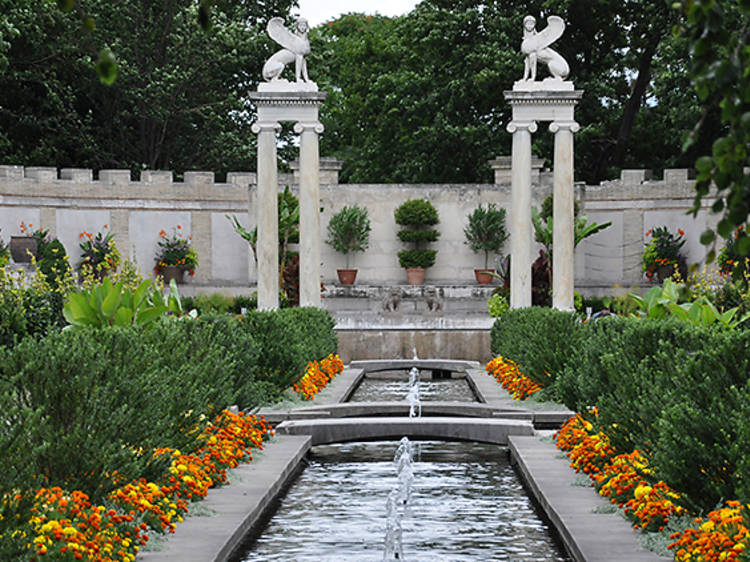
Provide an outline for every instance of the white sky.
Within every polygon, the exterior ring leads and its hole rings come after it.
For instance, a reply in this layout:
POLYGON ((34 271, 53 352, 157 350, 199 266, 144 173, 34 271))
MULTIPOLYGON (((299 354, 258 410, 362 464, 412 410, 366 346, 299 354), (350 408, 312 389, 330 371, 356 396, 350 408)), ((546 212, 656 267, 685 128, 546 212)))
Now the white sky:
POLYGON ((377 13, 386 16, 395 16, 404 14, 412 10, 419 0, 298 0, 299 6, 298 13, 307 19, 311 27, 330 20, 344 13, 355 12, 373 15, 377 13))

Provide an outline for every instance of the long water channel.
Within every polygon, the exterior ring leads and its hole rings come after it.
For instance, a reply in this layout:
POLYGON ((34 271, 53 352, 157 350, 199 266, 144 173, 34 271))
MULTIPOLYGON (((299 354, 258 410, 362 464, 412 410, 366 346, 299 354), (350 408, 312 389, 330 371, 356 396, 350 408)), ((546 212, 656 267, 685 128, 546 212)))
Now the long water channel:
MULTIPOLYGON (((561 561, 568 560, 552 537, 547 526, 537 515, 509 461, 506 448, 488 444, 432 441, 415 443, 411 497, 401 519, 403 559, 410 561, 561 561)), ((280 501, 277 510, 259 535, 248 540, 233 558, 233 562, 268 561, 384 561, 384 537, 386 533, 386 504, 389 493, 398 484, 393 460, 399 442, 348 443, 313 447, 306 460, 307 465, 280 501)), ((403 400, 407 390, 406 381, 376 378, 365 380, 352 397, 352 401, 384 401, 403 400)), ((463 378, 421 382, 420 389, 423 399, 450 401, 477 401, 469 386, 463 378)))

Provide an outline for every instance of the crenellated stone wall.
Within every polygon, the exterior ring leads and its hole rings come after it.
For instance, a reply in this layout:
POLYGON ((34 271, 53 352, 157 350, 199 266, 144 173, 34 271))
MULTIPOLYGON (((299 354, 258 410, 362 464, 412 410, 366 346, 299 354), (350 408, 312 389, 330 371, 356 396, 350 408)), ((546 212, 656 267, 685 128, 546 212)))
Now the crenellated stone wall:
MULTIPOLYGON (((255 283, 255 265, 247 242, 237 235, 225 215, 234 215, 249 229, 255 225, 256 174, 252 173, 228 173, 226 183, 215 183, 213 172, 185 171, 183 182, 174 182, 172 172, 144 170, 136 181, 127 170, 100 170, 96 176, 92 170, 37 167, 0 166, 0 235, 6 243, 18 230, 21 221, 45 228, 62 241, 75 264, 79 259, 79 236, 82 231, 99 232, 108 224, 122 253, 134 257, 146 276, 152 271, 160 231, 180 227, 187 237, 191 234, 201 262, 190 284, 208 287, 246 287, 255 283)), ((473 268, 483 267, 483 256, 473 254, 464 242, 463 230, 469 213, 479 204, 491 203, 510 209, 510 158, 501 156, 491 162, 496 174, 494 184, 338 184, 339 161, 325 157, 320 160, 321 236, 325 240, 328 221, 342 206, 357 204, 368 208, 373 227, 368 252, 353 255, 351 265, 359 269, 357 285, 405 284, 405 272, 399 267, 396 253, 404 246, 397 240, 393 213, 396 207, 409 198, 429 198, 440 214, 437 262, 427 273, 427 284, 473 284, 473 268)), ((692 182, 686 170, 665 170, 663 180, 654 180, 646 170, 623 170, 620 178, 594 186, 576 185, 576 196, 589 218, 598 222, 612 221, 612 227, 583 242, 576 250, 576 288, 586 294, 611 292, 612 285, 627 287, 641 283, 640 259, 647 229, 665 224, 673 230, 681 227, 687 234, 686 249, 690 263, 702 261, 705 253, 698 239, 707 224, 717 222, 705 207, 695 218, 686 214, 693 202, 692 182)), ((532 204, 538 206, 552 190, 552 173, 544 170, 541 158, 532 160, 532 204)), ((335 284, 335 269, 345 267, 345 257, 322 244, 322 277, 327 284, 335 284)), ((299 168, 292 162, 293 174, 279 174, 279 189, 287 185, 297 190, 299 168)))

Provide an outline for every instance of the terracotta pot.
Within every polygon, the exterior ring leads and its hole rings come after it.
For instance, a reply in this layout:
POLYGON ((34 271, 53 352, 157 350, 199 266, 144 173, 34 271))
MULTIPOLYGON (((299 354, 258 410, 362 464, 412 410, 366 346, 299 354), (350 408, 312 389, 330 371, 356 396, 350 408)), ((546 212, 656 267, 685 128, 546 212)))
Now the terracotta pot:
POLYGON ((337 273, 339 281, 342 285, 350 285, 354 284, 358 269, 337 269, 337 273))
POLYGON ((491 283, 493 277, 492 277, 491 273, 495 273, 493 269, 475 269, 474 271, 476 280, 478 284, 487 284, 491 283))
POLYGON ((173 278, 177 284, 182 284, 184 275, 184 269, 177 266, 164 266, 161 270, 160 274, 161 274, 164 280, 165 285, 169 285, 173 278))
POLYGON ((424 283, 425 273, 426 269, 419 267, 414 268, 406 268, 407 280, 408 285, 421 285, 424 283))
POLYGON ((14 262, 21 263, 31 263, 31 257, 29 253, 35 257, 38 257, 37 250, 38 243, 36 238, 28 236, 11 236, 10 247, 11 255, 14 262))

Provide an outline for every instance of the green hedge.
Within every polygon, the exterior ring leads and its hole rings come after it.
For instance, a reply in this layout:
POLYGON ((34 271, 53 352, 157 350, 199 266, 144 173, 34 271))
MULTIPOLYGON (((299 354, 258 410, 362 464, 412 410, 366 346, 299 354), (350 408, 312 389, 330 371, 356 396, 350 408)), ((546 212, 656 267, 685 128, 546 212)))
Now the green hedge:
POLYGON ((569 356, 580 344, 581 334, 580 322, 576 314, 543 307, 530 307, 532 308, 510 310, 495 322, 491 331, 491 349, 493 354, 507 357, 518 363, 523 372, 542 387, 547 398, 558 399, 556 388, 553 383, 561 373, 569 356))
POLYGON ((187 453, 196 447, 195 428, 228 405, 237 404, 246 410, 273 401, 303 374, 306 363, 335 353, 337 343, 329 313, 315 309, 292 309, 270 312, 254 312, 239 318, 228 315, 205 315, 196 320, 167 317, 148 327, 74 328, 39 339, 28 337, 14 346, 0 346, 0 448, 3 452, 3 469, 0 473, 0 490, 29 489, 42 484, 83 490, 98 502, 116 485, 109 476, 116 470, 123 478, 151 477, 164 472, 163 460, 153 459, 150 451, 157 447, 173 447, 187 453))
POLYGON ((583 325, 552 311, 526 309, 510 311, 496 322, 492 332, 492 350, 518 362, 525 373, 546 384, 545 393, 560 399, 571 409, 580 412, 599 425, 619 451, 628 452, 635 448, 645 451, 655 468, 654 477, 663 480, 686 495, 688 504, 697 509, 711 509, 723 498, 750 502, 750 344, 750 331, 696 326, 673 319, 662 320, 610 317, 583 325), (598 417, 586 413, 593 406, 598 406, 598 417), (549 371, 550 376, 539 378, 537 373, 549 371))

